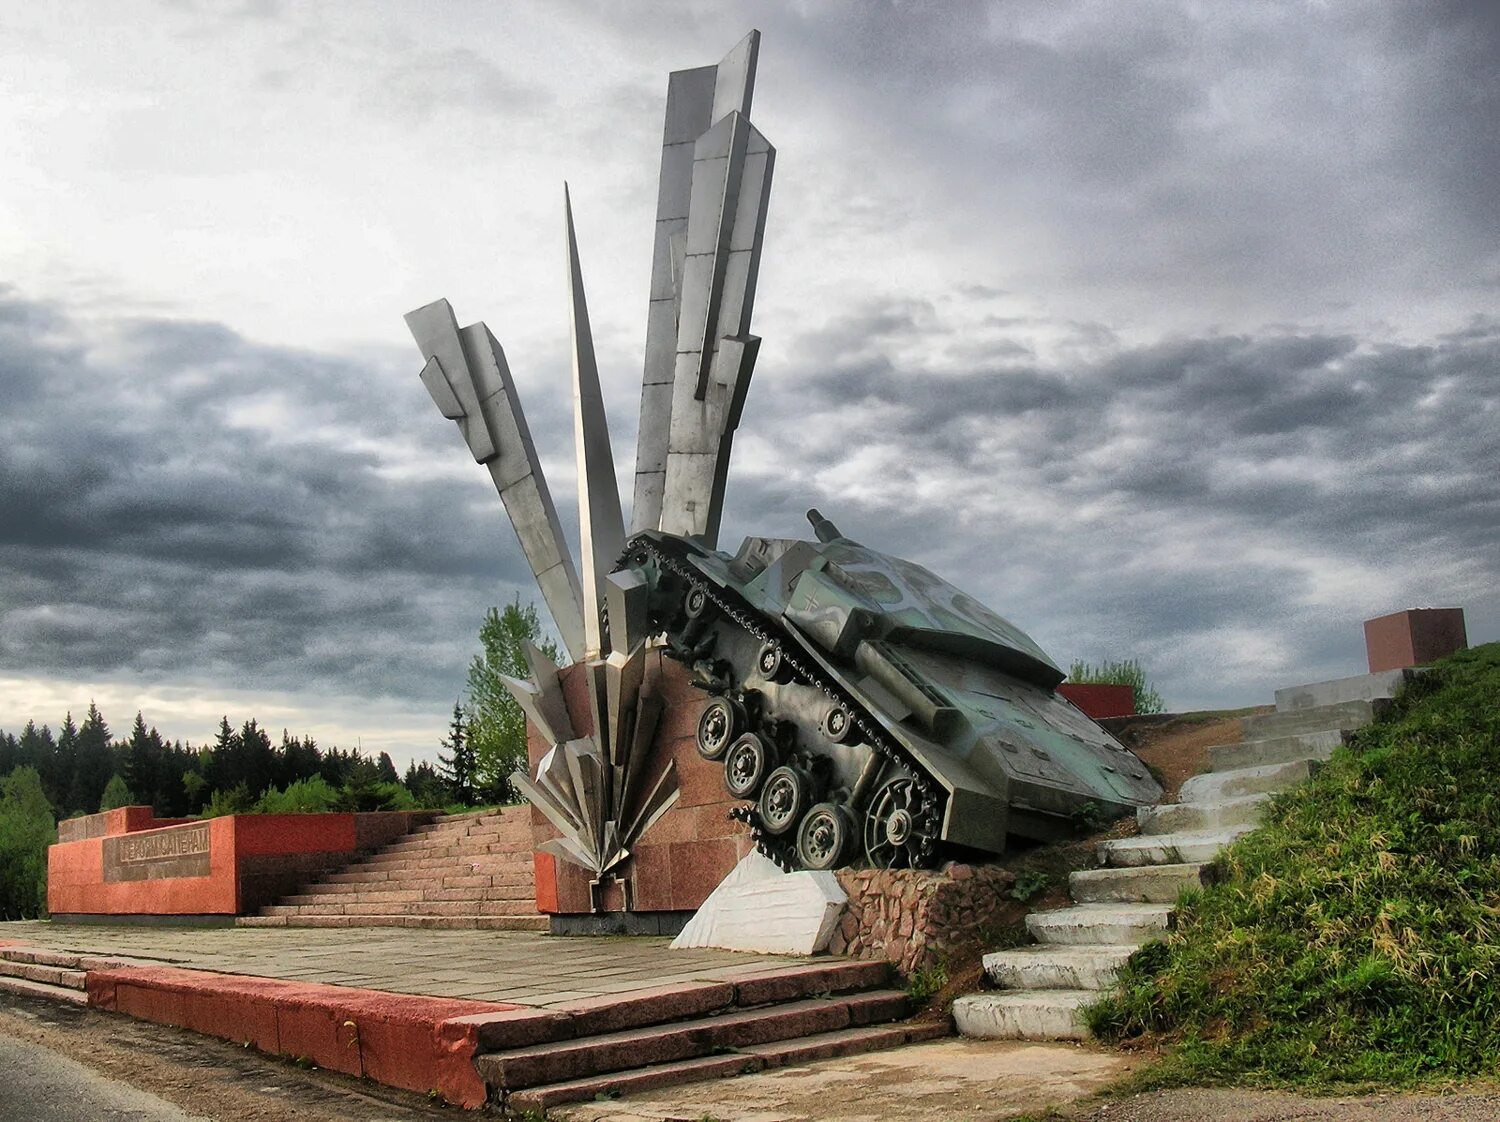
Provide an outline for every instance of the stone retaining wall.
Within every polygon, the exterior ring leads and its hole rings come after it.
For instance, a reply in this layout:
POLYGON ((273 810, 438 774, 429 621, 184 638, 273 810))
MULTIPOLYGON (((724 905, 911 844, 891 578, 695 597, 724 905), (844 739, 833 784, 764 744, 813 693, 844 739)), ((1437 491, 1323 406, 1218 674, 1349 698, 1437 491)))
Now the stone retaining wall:
POLYGON ((836 875, 849 898, 846 911, 828 949, 832 953, 888 961, 905 976, 957 957, 992 929, 1015 920, 1025 909, 1008 895, 1015 880, 1013 872, 996 866, 973 866, 954 863, 941 870, 840 870, 836 875))

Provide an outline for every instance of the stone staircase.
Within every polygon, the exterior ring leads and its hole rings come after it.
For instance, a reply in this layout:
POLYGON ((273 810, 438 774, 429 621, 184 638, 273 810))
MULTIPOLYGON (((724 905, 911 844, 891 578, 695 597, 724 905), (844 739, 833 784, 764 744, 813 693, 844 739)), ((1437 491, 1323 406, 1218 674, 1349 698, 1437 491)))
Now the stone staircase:
POLYGON ((1139 946, 1172 930, 1179 892, 1207 884, 1209 863, 1220 850, 1256 827, 1272 794, 1306 780, 1354 730, 1378 718, 1413 671, 1395 671, 1277 690, 1275 712, 1244 718, 1242 742, 1208 748, 1210 770, 1183 783, 1177 801, 1138 810, 1139 836, 1103 842, 1098 848, 1099 868, 1071 873, 1069 885, 1073 906, 1025 917, 1032 945, 985 955, 984 972, 998 990, 959 997, 952 1008, 957 1031, 973 1038, 1082 1040, 1089 1035, 1081 1013, 1113 985, 1120 967, 1139 946))
POLYGON ((255 914, 235 920, 238 926, 311 927, 390 926, 545 931, 549 920, 536 911, 530 808, 525 805, 439 818, 337 872, 328 874, 255 914))
POLYGON ((844 961, 769 972, 728 982, 703 982, 551 1010, 525 1011, 512 1020, 490 1020, 479 1028, 481 1053, 475 1061, 495 1103, 511 1115, 539 1114, 557 1106, 894 1047, 949 1034, 946 1022, 894 1023, 909 1012, 906 992, 889 988, 890 968, 886 963, 844 961))
POLYGON ((116 965, 114 961, 64 952, 58 952, 22 947, 0 947, 0 992, 79 1005, 87 1005, 86 974, 88 969, 116 965))

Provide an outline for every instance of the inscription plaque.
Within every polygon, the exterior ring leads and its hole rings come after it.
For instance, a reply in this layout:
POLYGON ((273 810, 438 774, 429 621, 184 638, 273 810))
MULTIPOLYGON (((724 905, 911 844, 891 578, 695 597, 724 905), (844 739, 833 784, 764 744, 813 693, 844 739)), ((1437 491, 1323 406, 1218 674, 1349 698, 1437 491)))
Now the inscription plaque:
POLYGON ((205 823, 105 838, 103 844, 103 878, 105 883, 210 876, 210 823, 205 823))

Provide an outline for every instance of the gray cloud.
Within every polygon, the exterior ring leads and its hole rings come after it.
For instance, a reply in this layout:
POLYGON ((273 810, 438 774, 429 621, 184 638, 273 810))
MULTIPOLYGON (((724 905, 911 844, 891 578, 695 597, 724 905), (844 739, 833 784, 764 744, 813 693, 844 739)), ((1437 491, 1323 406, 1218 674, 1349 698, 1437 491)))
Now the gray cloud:
POLYGON ((62 312, 12 294, 0 295, 0 383, 7 397, 8 439, 0 449, 0 566, 8 593, 0 614, 0 664, 7 673, 77 675, 129 673, 144 681, 213 678, 262 689, 317 688, 440 703, 457 692, 482 608, 530 582, 483 475, 424 478, 420 469, 392 476, 381 442, 411 463, 462 464, 454 435, 429 424, 415 377, 339 359, 251 344, 220 325, 150 321, 99 328, 71 323, 62 312))
POLYGON ((1177 703, 1248 703, 1287 675, 1360 670, 1360 619, 1415 604, 1454 602, 1468 607, 1472 634, 1493 630, 1500 613, 1500 320, 1486 320, 1423 344, 1357 341, 1345 335, 1276 333, 1174 339, 1115 350, 1092 363, 1068 367, 1015 364, 1002 338, 992 362, 954 371, 882 356, 936 354, 956 328, 937 315, 866 337, 864 324, 887 321, 887 309, 839 317, 795 349, 807 355, 854 354, 858 363, 831 369, 810 361, 785 379, 795 392, 759 398, 753 419, 783 477, 732 483, 728 522, 735 532, 786 533, 814 503, 866 544, 922 559, 1042 636, 1060 658, 1145 655, 1177 703))

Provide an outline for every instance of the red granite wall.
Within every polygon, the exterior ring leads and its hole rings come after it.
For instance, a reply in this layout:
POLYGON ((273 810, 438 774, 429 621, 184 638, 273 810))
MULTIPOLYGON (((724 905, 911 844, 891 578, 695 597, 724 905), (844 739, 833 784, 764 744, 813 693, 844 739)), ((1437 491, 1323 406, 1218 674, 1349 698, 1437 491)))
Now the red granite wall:
POLYGON ((48 850, 48 908, 51 915, 245 915, 323 873, 350 861, 357 851, 372 849, 408 832, 414 825, 434 819, 434 812, 390 812, 227 816, 201 821, 154 818, 150 807, 128 807, 64 823, 59 842, 48 850))
MULTIPOLYGON (((648 762, 648 774, 654 778, 670 759, 675 761, 681 793, 677 804, 645 833, 628 861, 616 871, 618 883, 605 885, 604 910, 624 911, 627 892, 631 912, 694 911, 751 847, 747 826, 727 817, 736 803, 723 786, 721 765, 704 761, 695 749, 696 726, 707 697, 691 685, 684 667, 652 651, 646 670, 647 688, 658 688, 664 703, 662 722, 648 762)), ((538 911, 574 915, 591 911, 590 875, 578 866, 538 852, 535 860, 538 911)), ((561 671, 563 690, 576 733, 581 736, 593 730, 582 667, 574 665, 561 671)), ((536 844, 556 836, 555 828, 533 807, 532 820, 536 844)), ((532 770, 550 747, 532 729, 528 747, 532 770)))

